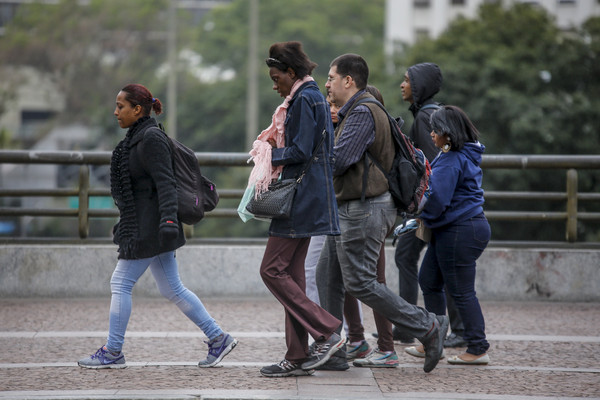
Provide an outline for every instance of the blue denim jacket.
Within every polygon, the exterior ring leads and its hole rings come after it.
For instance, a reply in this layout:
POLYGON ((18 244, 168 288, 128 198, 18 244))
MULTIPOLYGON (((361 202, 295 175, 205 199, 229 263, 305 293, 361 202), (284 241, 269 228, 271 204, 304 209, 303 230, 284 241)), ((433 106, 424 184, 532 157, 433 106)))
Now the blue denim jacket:
POLYGON ((333 176, 332 172, 334 131, 328 104, 315 82, 307 82, 298 89, 289 103, 285 124, 285 147, 272 149, 272 164, 276 166, 283 165, 282 179, 297 177, 312 156, 313 150, 320 141, 325 128, 326 136, 322 146, 316 150, 317 156, 298 186, 290 219, 272 220, 268 234, 272 236, 295 238, 323 235, 336 235, 340 234, 337 205, 333 185, 333 176))

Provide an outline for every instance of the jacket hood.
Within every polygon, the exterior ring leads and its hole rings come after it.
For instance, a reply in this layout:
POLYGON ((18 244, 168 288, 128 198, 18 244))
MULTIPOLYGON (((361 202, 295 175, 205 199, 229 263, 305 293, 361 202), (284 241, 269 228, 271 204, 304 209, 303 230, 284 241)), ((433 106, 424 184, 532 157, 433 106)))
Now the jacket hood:
POLYGON ((467 142, 464 146, 460 152, 467 156, 473 163, 474 165, 479 166, 481 162, 483 154, 485 150, 485 146, 479 142, 467 142))
POLYGON ((440 68, 435 63, 421 63, 409 67, 407 71, 410 82, 414 104, 419 108, 428 100, 438 93, 441 88, 443 78, 440 68))

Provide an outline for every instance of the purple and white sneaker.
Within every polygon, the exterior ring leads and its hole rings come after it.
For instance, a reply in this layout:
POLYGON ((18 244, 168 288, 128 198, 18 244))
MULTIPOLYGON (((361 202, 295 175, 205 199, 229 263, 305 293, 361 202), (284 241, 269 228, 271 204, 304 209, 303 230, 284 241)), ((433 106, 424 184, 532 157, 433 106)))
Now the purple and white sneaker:
POLYGON ((122 368, 126 368, 125 358, 121 351, 118 355, 114 355, 109 351, 107 350, 106 346, 103 346, 94 354, 88 357, 82 359, 77 362, 80 367, 94 369, 122 368))
POLYGON ((214 367, 216 365, 228 354, 232 351, 235 346, 237 345, 238 341, 225 332, 217 337, 207 342, 209 349, 207 357, 205 360, 201 360, 198 364, 199 367, 204 368, 214 367))

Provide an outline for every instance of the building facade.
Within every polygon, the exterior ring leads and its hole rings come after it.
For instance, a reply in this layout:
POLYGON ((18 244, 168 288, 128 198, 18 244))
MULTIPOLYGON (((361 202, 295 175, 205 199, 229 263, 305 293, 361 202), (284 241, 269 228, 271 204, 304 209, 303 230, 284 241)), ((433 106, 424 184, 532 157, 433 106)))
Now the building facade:
POLYGON ((519 2, 541 7, 554 17, 560 29, 569 30, 581 25, 588 17, 600 15, 600 0, 539 0, 535 1, 525 0, 392 0, 386 0, 385 47, 386 54, 391 55, 402 51, 406 45, 411 45, 423 38, 436 38, 443 32, 454 19, 460 16, 467 18, 475 18, 481 3, 500 2, 508 5, 519 2))

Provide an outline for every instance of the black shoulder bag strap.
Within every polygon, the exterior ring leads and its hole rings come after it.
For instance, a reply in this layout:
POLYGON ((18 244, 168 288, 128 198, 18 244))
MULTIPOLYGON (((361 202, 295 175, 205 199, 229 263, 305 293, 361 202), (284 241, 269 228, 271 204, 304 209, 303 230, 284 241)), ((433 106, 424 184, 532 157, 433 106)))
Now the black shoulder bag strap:
POLYGON ((324 142, 324 140, 326 136, 326 129, 324 129, 322 133, 321 139, 318 144, 317 144, 313 150, 313 153, 311 158, 301 172, 295 182, 299 184, 302 180, 306 172, 312 164, 316 157, 317 150, 321 147, 324 142))

